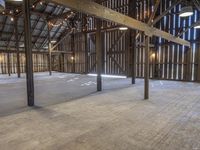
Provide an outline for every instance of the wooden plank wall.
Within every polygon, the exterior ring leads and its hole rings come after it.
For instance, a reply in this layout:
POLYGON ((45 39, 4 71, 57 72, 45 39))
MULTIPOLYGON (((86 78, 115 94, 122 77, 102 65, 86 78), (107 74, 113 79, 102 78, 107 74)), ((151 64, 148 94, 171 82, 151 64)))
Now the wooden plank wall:
POLYGON ((61 51, 65 51, 69 53, 65 54, 62 54, 56 55, 52 58, 54 58, 53 62, 54 66, 54 70, 59 71, 74 73, 85 73, 85 38, 85 34, 83 33, 75 33, 74 35, 69 36, 60 44, 58 49, 61 51), (59 64, 63 65, 63 69, 59 70, 56 66, 58 66, 58 64, 59 64), (74 40, 72 42, 72 36, 73 36, 74 40), (74 48, 71 47, 73 47, 72 44, 74 45, 74 48), (56 61, 57 58, 57 63, 56 61), (63 57, 63 61, 62 59, 63 57))
POLYGON ((74 38, 75 45, 74 43, 75 49, 75 53, 74 57, 75 61, 75 72, 80 73, 85 73, 85 38, 84 33, 77 33, 79 34, 75 34, 75 40, 74 38))
MULTIPOLYGON (((193 28, 181 36, 181 38, 191 41, 192 45, 192 49, 191 50, 183 46, 171 43, 162 39, 154 37, 150 39, 151 43, 156 45, 150 49, 150 78, 157 79, 171 80, 190 81, 200 82, 200 30, 198 30, 193 28)), ((85 14, 83 19, 86 24, 82 24, 83 32, 78 32, 68 37, 58 46, 58 50, 67 52, 65 53, 54 53, 52 57, 53 70, 57 71, 73 73, 96 73, 96 55, 95 40, 96 20, 94 17, 85 14)), ((102 33, 103 69, 103 73, 107 74, 124 75, 129 75, 131 63, 130 56, 130 31, 121 31, 117 28, 121 26, 112 22, 106 21, 102 21, 101 25, 102 33)), ((168 15, 164 17, 155 25, 156 27, 172 34, 176 35, 194 22, 200 18, 200 13, 195 10, 195 14, 191 17, 183 19, 180 19, 177 12, 182 8, 180 4, 170 11, 168 15)), ((144 44, 144 34, 140 33, 137 42, 136 53, 137 57, 136 66, 136 74, 138 78, 144 78, 144 72, 145 53, 144 44)), ((148 22, 149 18, 153 11, 153 0, 137 0, 137 19, 143 22, 148 22)), ((109 0, 104 2, 101 4, 126 15, 128 15, 129 5, 129 0, 109 0)), ((44 71, 48 71, 48 61, 47 54, 34 54, 33 58, 34 62, 34 72, 44 71)), ((8 73, 8 53, 1 53, 0 62, 0 74, 4 73, 8 73)), ((156 16, 160 15, 164 11, 171 5, 172 1, 170 0, 161 0, 161 3, 157 12, 156 16)), ((16 73, 16 54, 9 53, 11 73, 16 73)), ((25 59, 24 54, 20 54, 21 66, 22 72, 25 72, 25 59)))
MULTIPOLYGON (((141 78, 145 77, 144 76, 145 57, 145 46, 144 48, 143 44, 139 44, 138 46, 137 44, 136 53, 137 57, 136 64, 136 77, 141 78)), ((137 6, 137 20, 139 20, 147 23, 148 21, 149 16, 151 15, 152 11, 149 6, 151 6, 151 1, 147 0, 141 0, 143 1, 138 1, 137 6)), ((145 43, 145 35, 142 33, 140 33, 138 39, 137 38, 137 43, 145 43)), ((151 51, 150 53, 152 56, 149 57, 151 57, 150 66, 150 76, 151 78, 154 73, 152 72, 154 63, 153 65, 154 60, 152 58, 153 55, 151 51)), ((152 49, 150 50, 152 51, 152 49)))
MULTIPOLYGON (((111 22, 103 21, 102 24, 102 28, 116 27, 116 29, 103 31, 102 33, 104 53, 104 58, 103 56, 104 63, 103 67, 104 71, 102 71, 106 74, 110 74, 125 75, 127 74, 127 67, 129 64, 129 62, 127 62, 128 58, 129 44, 129 40, 127 40, 129 35, 127 31, 121 31, 117 28, 120 26, 116 24, 111 22)), ((129 1, 127 0, 120 0, 118 1, 110 0, 102 3, 102 5, 103 5, 114 10, 123 14, 128 15, 129 1)))
MULTIPOLYGON (((0 53, 0 74, 13 74, 17 73, 17 57, 16 53, 0 53)), ((33 63, 34 69, 33 67, 34 72, 41 72, 48 71, 48 59, 47 54, 33 54, 33 63)), ((25 55, 24 53, 20 53, 20 69, 23 74, 25 71, 25 55)))
MULTIPOLYGON (((127 50, 128 52, 128 40, 126 40, 128 35, 128 31, 119 31, 118 25, 112 22, 102 21, 101 26, 102 29, 109 29, 107 30, 102 30, 102 50, 104 54, 103 58, 104 62, 103 67, 103 73, 108 74, 115 74, 126 75, 126 68, 128 64, 126 61, 126 57, 128 57, 127 50), (111 29, 114 27, 116 29, 111 29)), ((96 56, 95 37, 96 23, 96 19, 92 16, 86 16, 87 25, 84 33, 74 33, 75 40, 74 38, 75 68, 75 73, 85 73, 87 67, 89 73, 96 73, 96 56), (86 37, 87 39, 87 45, 86 44, 86 37), (88 62, 88 64, 85 63, 88 62)), ((113 0, 109 0, 102 3, 105 6, 113 9, 124 14, 128 14, 128 0, 119 0, 117 1, 113 0)), ((70 41, 72 41, 72 34, 61 43, 58 50, 73 52, 70 41)), ((71 68, 73 65, 73 61, 71 60, 72 54, 66 54, 65 59, 65 68, 64 72, 73 72, 71 68)))
MULTIPOLYGON (((158 38, 151 39, 156 42, 155 48, 151 49, 150 62, 150 78, 169 80, 192 81, 200 81, 199 74, 200 76, 200 56, 199 58, 200 48, 197 42, 199 39, 199 31, 193 28, 181 36, 181 38, 188 40, 192 42, 192 47, 191 52, 188 48, 181 45, 174 44, 162 39, 158 38)), ((191 25, 191 23, 196 22, 199 17, 199 13, 195 9, 195 13, 192 17, 186 18, 180 18, 177 12, 179 12, 181 8, 180 4, 173 9, 169 13, 169 15, 165 16, 161 21, 156 24, 156 27, 161 29, 174 35, 178 35, 182 30, 191 25)), ((138 3, 138 19, 146 23, 149 17, 152 12, 150 8, 152 5, 150 0, 143 0, 138 3)), ((144 48, 140 47, 137 50, 137 77, 144 77, 144 48)), ((158 12, 159 15, 164 11, 170 6, 172 2, 168 0, 162 0, 158 12)), ((142 34, 139 39, 139 42, 144 42, 144 38, 142 34)))
MULTIPOLYGON (((152 44, 155 44, 155 47, 150 48, 150 78, 157 79, 170 80, 193 81, 200 81, 200 48, 197 42, 200 37, 200 31, 195 29, 191 29, 180 37, 187 40, 193 42, 191 50, 183 46, 171 43, 165 40, 158 38, 154 37, 150 40, 152 44)), ((106 21, 102 21, 102 50, 104 55, 102 59, 104 60, 103 67, 103 73, 108 74, 124 75, 128 75, 128 69, 130 65, 129 57, 130 53, 129 48, 129 31, 119 31, 117 24, 110 22, 106 21)), ((88 61, 88 72, 92 73, 96 73, 96 56, 95 39, 96 21, 93 16, 86 16, 87 24, 85 30, 87 34, 87 48, 86 55, 84 55, 85 47, 86 47, 85 42, 84 33, 80 34, 81 33, 77 34, 78 38, 74 41, 76 46, 75 51, 75 72, 80 73, 84 72, 84 63, 88 61)), ((195 9, 195 15, 191 17, 184 19, 180 19, 177 13, 181 10, 181 5, 178 5, 168 13, 170 14, 161 19, 162 20, 155 25, 158 28, 174 35, 176 35, 194 22, 199 18, 199 14, 195 9)), ((141 33, 136 43, 142 43, 137 45, 136 52, 137 56, 136 69, 136 74, 138 78, 143 78, 144 76, 145 51, 144 46, 144 39, 145 37, 143 33, 141 33)), ((152 7, 153 5, 153 0, 141 0, 137 2, 137 19, 143 22, 147 23, 150 16, 153 11, 152 7)), ((128 15, 129 0, 110 0, 102 2, 102 5, 113 9, 124 14, 128 15)), ((164 11, 171 5, 172 1, 166 0, 162 0, 156 15, 160 15, 164 11)), ((71 57, 67 54, 67 61, 68 66, 72 65, 71 57)), ((65 69, 65 72, 70 72, 72 68, 66 67, 69 69, 65 69)), ((70 42, 65 43, 70 47, 70 42)))
POLYGON ((66 38, 65 39, 58 47, 58 50, 69 52, 71 52, 71 54, 64 54, 63 58, 64 57, 63 62, 62 63, 62 58, 61 54, 54 55, 53 58, 53 66, 55 67, 53 67, 55 71, 60 71, 72 73, 73 72, 73 68, 72 51, 71 49, 72 45, 71 36, 70 36, 66 38), (62 71, 61 66, 65 66, 64 67, 62 71))

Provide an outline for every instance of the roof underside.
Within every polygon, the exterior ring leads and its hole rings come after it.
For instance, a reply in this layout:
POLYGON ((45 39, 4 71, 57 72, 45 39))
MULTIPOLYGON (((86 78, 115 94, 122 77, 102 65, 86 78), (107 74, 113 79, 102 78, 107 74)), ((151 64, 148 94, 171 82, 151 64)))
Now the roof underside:
MULTIPOLYGON (((58 5, 39 0, 31 0, 32 6, 30 7, 31 11, 31 22, 32 36, 33 50, 43 50, 47 49, 48 41, 48 26, 47 21, 54 25, 50 25, 50 35, 52 41, 58 41, 70 31, 78 26, 78 22, 80 22, 80 13, 72 13, 72 10, 63 6, 58 5)), ((22 7, 21 8, 22 3, 16 2, 8 2, 11 0, 6 0, 6 10, 0 16, 0 48, 7 50, 11 49, 15 49, 16 41, 15 33, 16 21, 17 19, 18 35, 19 43, 21 50, 24 46, 24 22, 23 18, 22 7), (11 20, 12 16, 14 19, 14 21, 11 20)), ((200 10, 200 0, 195 0, 187 1, 183 0, 187 6, 188 3, 193 4, 193 6, 200 10)), ((104 2, 107 0, 94 0, 99 3, 104 2)))
MULTIPOLYGON (((70 15, 71 14, 71 10, 62 6, 56 5, 52 3, 47 3, 43 2, 41 3, 38 1, 34 1, 31 10, 31 21, 32 37, 33 49, 47 49, 48 37, 48 25, 47 21, 51 22, 53 25, 50 26, 50 30, 51 40, 53 41, 57 41, 64 33, 68 32, 70 28, 73 28, 73 22, 75 17, 75 13, 74 15, 70 15), (52 19, 62 14, 66 14, 69 13, 70 16, 66 19, 52 19)), ((13 3, 7 2, 6 5, 6 9, 4 12, 5 14, 0 15, 0 47, 6 49, 10 49, 14 48, 16 43, 15 32, 16 21, 17 19, 18 35, 20 48, 24 48, 24 22, 21 5, 18 3, 13 3), (11 19, 14 18, 14 21, 11 19)))

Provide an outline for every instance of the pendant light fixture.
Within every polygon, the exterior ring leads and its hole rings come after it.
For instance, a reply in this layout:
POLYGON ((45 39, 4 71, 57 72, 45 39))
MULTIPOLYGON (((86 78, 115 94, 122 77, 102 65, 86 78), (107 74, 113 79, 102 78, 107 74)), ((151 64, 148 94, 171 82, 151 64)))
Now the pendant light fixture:
POLYGON ((185 6, 184 8, 183 6, 179 14, 180 17, 188 17, 193 15, 194 14, 192 6, 185 6))
POLYGON ((124 31, 129 29, 126 27, 119 27, 119 30, 124 31))
POLYGON ((196 29, 200 29, 200 21, 196 23, 194 27, 196 29))

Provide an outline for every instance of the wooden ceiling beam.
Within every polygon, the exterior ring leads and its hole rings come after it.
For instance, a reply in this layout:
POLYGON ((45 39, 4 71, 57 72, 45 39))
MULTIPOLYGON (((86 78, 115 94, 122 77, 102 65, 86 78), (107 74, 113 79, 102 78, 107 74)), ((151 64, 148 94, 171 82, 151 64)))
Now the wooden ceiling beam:
MULTIPOLYGON (((17 51, 15 47, 10 47, 10 49, 8 50, 6 50, 6 47, 0 47, 0 53, 17 53, 17 51)), ((39 50, 33 50, 32 53, 35 54, 48 54, 48 51, 46 50, 41 50, 43 49, 39 50)), ((72 52, 62 51, 53 51, 52 53, 54 54, 59 53, 57 54, 61 53, 68 54, 72 54, 72 52)), ((25 50, 20 50, 19 53, 25 53, 25 50)))
POLYGON ((94 15, 95 17, 110 21, 117 23, 121 25, 129 27, 129 28, 145 32, 145 34, 150 36, 153 35, 159 37, 160 37, 169 41, 171 41, 178 44, 183 45, 190 47, 190 43, 187 41, 176 37, 166 32, 160 30, 156 28, 150 27, 149 25, 132 18, 124 15, 113 10, 96 3, 91 1, 85 0, 50 0, 50 2, 51 2, 66 6, 71 8, 82 12, 87 14, 94 15))

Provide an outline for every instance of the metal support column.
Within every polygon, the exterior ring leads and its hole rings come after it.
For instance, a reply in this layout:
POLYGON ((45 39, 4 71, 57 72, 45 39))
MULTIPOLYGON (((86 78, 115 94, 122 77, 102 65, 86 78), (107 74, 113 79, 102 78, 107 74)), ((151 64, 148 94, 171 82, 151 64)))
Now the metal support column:
POLYGON ((144 99, 149 99, 149 36, 146 36, 145 39, 145 79, 144 94, 144 99))
POLYGON ((31 29, 30 12, 30 0, 24 0, 23 2, 24 20, 24 36, 25 34, 24 43, 25 47, 26 63, 26 74, 27 88, 27 92, 28 106, 34 106, 34 84, 33 69, 32 52, 32 46, 31 33, 31 29))
POLYGON ((49 74, 51 77, 52 73, 52 53, 51 40, 50 30, 50 26, 48 22, 47 21, 48 35, 48 61, 49 65, 48 63, 49 70, 49 74))
POLYGON ((19 79, 21 77, 20 62, 20 58, 19 45, 18 30, 18 18, 15 18, 15 38, 16 42, 15 45, 17 52, 17 73, 19 79))
POLYGON ((97 25, 96 40, 96 52, 97 68, 97 91, 102 91, 102 76, 101 78, 102 70, 102 49, 101 34, 101 22, 98 18, 97 20, 97 25))

